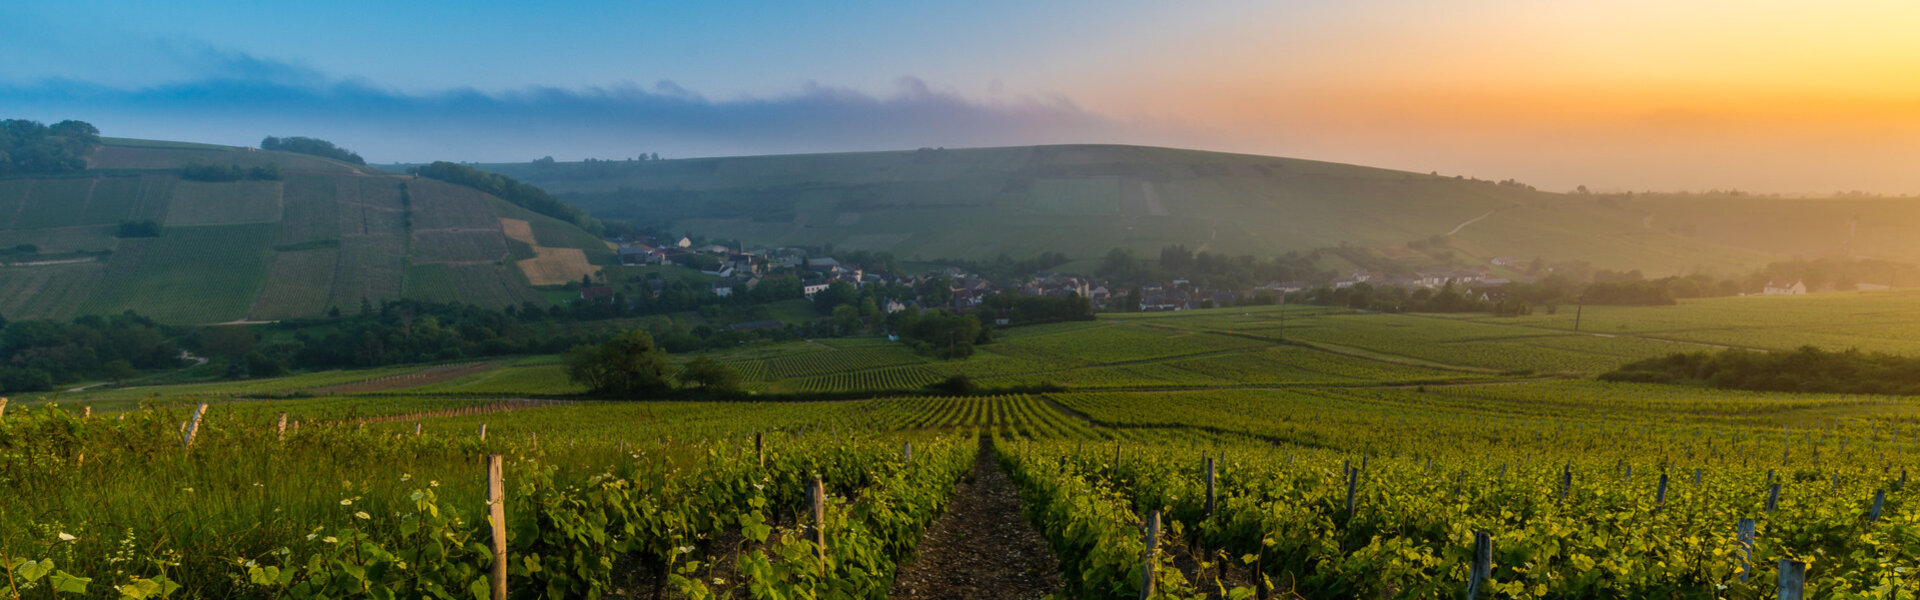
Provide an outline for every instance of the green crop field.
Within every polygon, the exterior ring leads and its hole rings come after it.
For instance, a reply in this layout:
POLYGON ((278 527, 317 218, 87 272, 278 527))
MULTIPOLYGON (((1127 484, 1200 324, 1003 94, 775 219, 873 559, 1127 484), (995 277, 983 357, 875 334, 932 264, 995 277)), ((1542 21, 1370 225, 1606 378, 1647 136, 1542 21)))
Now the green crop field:
POLYGON ((328 296, 337 268, 339 253, 334 247, 309 250, 276 252, 265 284, 246 317, 250 320, 271 320, 322 313, 327 309, 328 296))
POLYGON ((171 202, 164 224, 171 227, 279 222, 283 213, 283 184, 279 181, 249 181, 214 183, 191 181, 180 181, 175 185, 171 202))
POLYGON ((1304 307, 1205 310, 1007 329, 968 360, 937 362, 880 339, 820 339, 747 346, 714 355, 743 372, 754 395, 873 390, 872 398, 808 402, 563 400, 582 390, 553 357, 318 373, 240 382, 97 389, 17 402, 0 425, 0 518, 0 549, 104 586, 167 580, 206 597, 272 597, 284 589, 336 589, 311 556, 367 569, 370 584, 401 591, 483 581, 488 554, 414 554, 420 526, 457 540, 487 539, 484 523, 467 517, 484 504, 475 455, 508 456, 508 554, 525 568, 509 570, 509 586, 540 590, 563 581, 581 595, 637 585, 633 575, 568 558, 616 541, 624 559, 685 570, 669 594, 697 596, 745 587, 809 590, 790 573, 820 577, 817 555, 777 540, 798 538, 802 483, 818 473, 828 494, 829 547, 872 554, 830 556, 825 580, 880 589, 939 509, 878 509, 882 506, 935 506, 960 493, 958 465, 980 452, 1011 479, 1027 521, 1057 556, 1068 596, 1094 586, 1134 598, 1143 564, 1172 597, 1257 596, 1260 581, 1286 582, 1301 597, 1457 598, 1466 585, 1475 531, 1488 532, 1494 558, 1488 573, 1507 597, 1771 597, 1779 559, 1812 557, 1808 584, 1831 597, 1870 597, 1917 582, 1902 568, 1920 525, 1920 498, 1907 481, 1920 456, 1920 404, 1910 397, 1740 392, 1501 372, 1578 356, 1615 363, 1685 345, 1663 337, 1696 330, 1763 338, 1792 324, 1844 341, 1894 340, 1920 317, 1906 293, 1724 299, 1588 313, 1622 334, 1573 333, 1559 315, 1517 318, 1347 313, 1304 307), (901 392, 962 372, 989 390, 966 398, 901 392), (164 569, 113 562, 130 526, 137 546, 179 558, 164 569), (674 514, 686 528, 627 528, 584 515, 674 514), (782 535, 708 547, 695 542, 744 522, 782 535), (183 450, 179 423, 199 401, 211 405, 193 448, 183 450), (1162 552, 1145 552, 1139 523, 1157 512, 1162 552), (770 560, 788 570, 713 571, 713 563, 770 560), (1063 392, 994 394, 993 385, 1046 385, 1063 392), (1195 568, 1187 548, 1230 557, 1210 568, 1195 568), (402 555, 418 575, 388 578, 389 568, 402 555), (248 574, 269 566, 283 574, 254 583, 248 574), (1751 543, 1735 537, 1743 518, 1753 522, 1751 543), (270 475, 303 464, 297 483, 270 475), (278 432, 279 413, 300 425, 278 432))
POLYGON ((273 260, 272 246, 277 236, 277 224, 253 224, 169 229, 164 236, 127 244, 109 260, 100 289, 89 297, 81 312, 97 314, 116 313, 130 309, 163 321, 189 323, 225 322, 243 318, 267 279, 273 260))
MULTIPOLYGON (((499 218, 527 219, 543 245, 557 250, 580 249, 595 266, 618 262, 606 244, 585 231, 468 188, 376 172, 313 156, 199 144, 111 139, 92 156, 92 171, 57 177, 0 176, 0 248, 32 245, 39 253, 7 261, 42 263, 33 270, 0 272, 0 290, 16 294, 0 303, 7 318, 61 318, 134 309, 163 322, 181 324, 242 318, 277 319, 318 316, 330 307, 411 297, 464 302, 493 307, 546 300, 512 264, 498 264, 511 253, 499 218), (189 164, 250 167, 279 165, 283 180, 222 182, 182 181, 180 169, 189 164), (120 223, 151 220, 163 226, 159 239, 117 238, 120 223), (409 265, 446 264, 443 274, 425 273, 409 281, 409 265), (243 226, 271 227, 273 234, 263 249, 258 229, 243 226), (73 267, 72 262, 98 260, 92 267, 73 267), (247 232, 231 239, 220 239, 229 231, 247 232), (409 201, 402 203, 401 188, 408 185, 409 201)), ((516 258, 532 258, 532 248, 523 244, 516 258)))

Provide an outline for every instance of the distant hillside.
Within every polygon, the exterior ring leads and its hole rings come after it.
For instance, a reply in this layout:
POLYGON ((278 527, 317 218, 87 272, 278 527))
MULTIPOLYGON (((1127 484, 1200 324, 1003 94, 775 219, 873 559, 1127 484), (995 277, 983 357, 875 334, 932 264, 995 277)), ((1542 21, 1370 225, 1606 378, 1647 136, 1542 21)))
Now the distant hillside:
POLYGON ((1093 259, 1118 246, 1152 257, 1166 244, 1233 254, 1273 255, 1327 248, 1331 268, 1361 263, 1419 265, 1453 261, 1479 265, 1497 257, 1590 261, 1596 268, 1641 269, 1656 275, 1704 268, 1743 271, 1770 258, 1764 253, 1686 237, 1646 224, 1643 213, 1586 197, 1536 192, 1522 186, 1313 161, 1148 147, 1110 146, 1045 146, 621 162, 495 164, 482 167, 543 187, 599 217, 772 245, 826 245, 847 249, 885 250, 903 258, 985 258, 1004 253, 1018 258, 1056 250, 1077 259, 1093 259))
POLYGON ((50 176, 0 176, 0 249, 11 249, 0 255, 0 314, 7 318, 67 318, 81 314, 112 314, 131 309, 168 323, 204 323, 317 316, 332 308, 357 311, 363 298, 372 303, 403 297, 497 306, 542 300, 532 284, 572 282, 615 259, 605 245, 580 229, 462 186, 392 174, 315 156, 197 144, 111 139, 92 155, 88 171, 50 176), (181 169, 188 165, 259 167, 276 164, 281 179, 220 182, 182 180, 181 169), (160 225, 158 237, 117 237, 122 223, 147 221, 160 225))

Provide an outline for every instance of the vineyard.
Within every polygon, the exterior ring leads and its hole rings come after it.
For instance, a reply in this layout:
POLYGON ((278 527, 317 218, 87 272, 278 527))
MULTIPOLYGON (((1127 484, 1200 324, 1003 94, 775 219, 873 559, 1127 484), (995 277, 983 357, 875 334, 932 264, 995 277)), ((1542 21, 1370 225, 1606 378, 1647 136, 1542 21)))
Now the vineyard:
MULTIPOLYGON (((555 357, 315 373, 255 381, 94 389, 14 402, 0 411, 0 558, 11 577, 0 597, 186 598, 487 597, 502 583, 509 598, 888 598, 924 552, 922 535, 981 492, 980 465, 998 474, 1030 534, 1055 560, 1060 598, 1180 598, 1777 598, 1803 574, 1806 597, 1913 599, 1920 559, 1920 499, 1908 482, 1920 465, 1920 407, 1910 398, 1837 394, 1753 393, 1505 373, 1521 364, 1595 364, 1674 343, 1635 336, 1600 338, 1493 320, 1422 316, 1318 314, 1236 309, 1011 329, 967 361, 937 362, 881 340, 815 340, 746 347, 714 356, 745 374, 750 395, 735 401, 583 400, 555 357), (929 396, 921 387, 955 373, 983 383, 980 396, 929 396), (778 394, 862 391, 869 399, 802 402, 778 394), (501 486, 490 503, 489 456, 500 455, 501 486), (1064 391, 1020 394, 994 388, 1045 384, 1064 391)), ((963 528, 962 538, 1012 538, 963 528)))

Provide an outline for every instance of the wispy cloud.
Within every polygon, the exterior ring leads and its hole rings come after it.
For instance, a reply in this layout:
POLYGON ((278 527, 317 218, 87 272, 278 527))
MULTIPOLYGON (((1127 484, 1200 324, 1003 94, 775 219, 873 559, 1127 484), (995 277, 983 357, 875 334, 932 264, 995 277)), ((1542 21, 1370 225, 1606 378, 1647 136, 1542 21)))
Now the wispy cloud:
POLYGON ((201 76, 156 85, 120 86, 62 78, 0 84, 0 112, 46 119, 73 118, 94 121, 106 134, 248 144, 268 134, 325 136, 379 161, 460 160, 523 160, 550 154, 559 157, 626 157, 645 151, 678 156, 753 153, 809 152, 1132 140, 1139 127, 1083 109, 1063 97, 970 98, 911 77, 900 78, 892 92, 874 93, 813 82, 785 94, 717 100, 669 81, 586 88, 528 87, 501 93, 459 88, 420 94, 400 92, 362 81, 331 79, 302 66, 244 54, 202 48, 191 58, 201 76))

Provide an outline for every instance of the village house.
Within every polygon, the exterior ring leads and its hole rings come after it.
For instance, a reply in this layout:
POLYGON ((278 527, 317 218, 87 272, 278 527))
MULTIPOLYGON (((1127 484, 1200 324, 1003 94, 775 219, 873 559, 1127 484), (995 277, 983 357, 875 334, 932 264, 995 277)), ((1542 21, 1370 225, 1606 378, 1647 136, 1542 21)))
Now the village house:
POLYGON ((1802 295, 1807 293, 1808 291, 1802 280, 1769 280, 1763 289, 1762 295, 1802 295))

